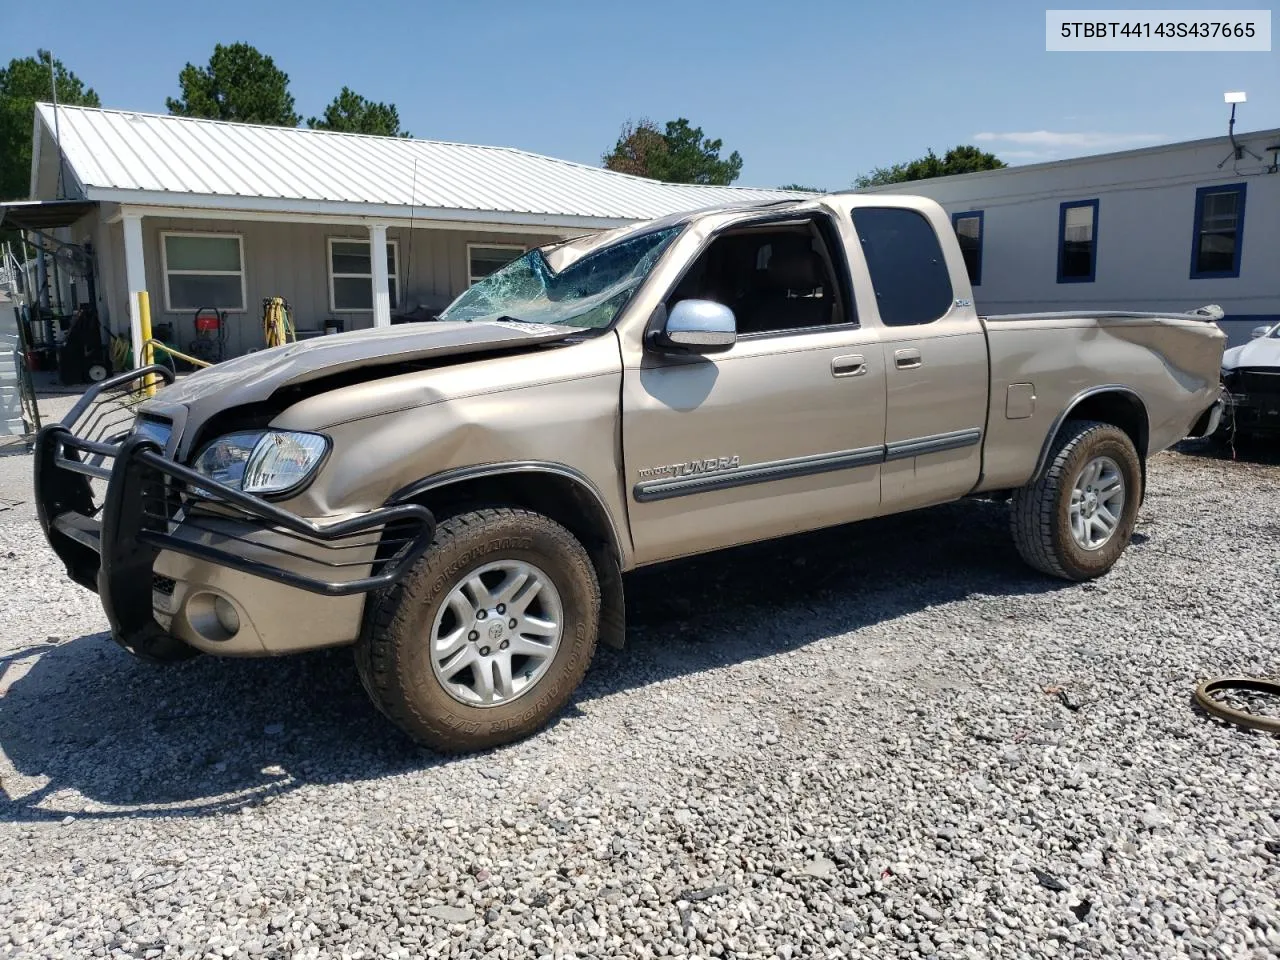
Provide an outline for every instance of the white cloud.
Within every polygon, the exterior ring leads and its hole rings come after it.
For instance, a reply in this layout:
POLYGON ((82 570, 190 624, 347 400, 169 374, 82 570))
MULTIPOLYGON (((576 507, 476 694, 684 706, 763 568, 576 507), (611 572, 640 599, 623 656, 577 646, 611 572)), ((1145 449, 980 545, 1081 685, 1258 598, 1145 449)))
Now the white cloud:
POLYGON ((1006 160, 1020 160, 1033 161, 1050 160, 1060 155, 1054 151, 1016 150, 1010 150, 1000 149, 999 154, 1000 158, 1006 160))
POLYGON ((980 132, 973 135, 974 141, 984 143, 1006 143, 1027 147, 1041 148, 1035 153, 1055 155, 1067 152, 1116 150, 1158 143, 1166 139, 1165 135, 1157 133, 1129 133, 1071 132, 1041 130, 1014 132, 980 132))

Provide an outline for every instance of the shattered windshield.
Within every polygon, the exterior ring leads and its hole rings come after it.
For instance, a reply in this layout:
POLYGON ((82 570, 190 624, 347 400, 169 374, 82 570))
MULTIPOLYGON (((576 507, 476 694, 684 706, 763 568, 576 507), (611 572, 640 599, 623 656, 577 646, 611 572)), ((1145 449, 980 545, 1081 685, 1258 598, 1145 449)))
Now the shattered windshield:
POLYGON ((629 237, 584 255, 556 273, 541 250, 534 249, 473 285, 440 314, 439 320, 474 321, 500 318, 531 323, 568 325, 589 329, 606 329, 616 318, 672 239, 681 231, 682 225, 629 237))

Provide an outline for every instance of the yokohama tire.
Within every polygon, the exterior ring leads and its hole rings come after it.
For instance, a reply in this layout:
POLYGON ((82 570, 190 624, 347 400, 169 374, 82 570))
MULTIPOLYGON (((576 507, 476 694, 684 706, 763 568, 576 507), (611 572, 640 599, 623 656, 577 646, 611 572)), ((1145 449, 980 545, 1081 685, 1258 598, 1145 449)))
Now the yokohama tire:
POLYGON ((1019 553, 1025 562, 1043 573, 1073 581, 1082 581, 1098 577, 1108 572, 1129 544, 1142 494, 1142 465, 1129 435, 1114 425, 1092 421, 1075 420, 1064 423, 1050 453, 1048 465, 1041 477, 1015 492, 1011 502, 1011 530, 1019 553), (1124 499, 1119 521, 1105 543, 1095 549, 1086 549, 1073 537, 1071 519, 1072 492, 1078 477, 1096 458, 1106 458, 1117 467, 1124 484, 1124 499))
POLYGON ((495 508, 458 515, 440 523, 431 548, 399 585, 378 601, 356 650, 356 662, 363 684, 378 709, 417 742, 443 752, 463 752, 484 749, 515 741, 537 731, 560 712, 585 674, 596 647, 601 601, 596 574, 587 552, 566 529, 543 515, 520 509, 495 508), (433 660, 434 636, 454 590, 488 565, 505 562, 530 565, 547 578, 557 594, 561 625, 559 644, 539 675, 509 701, 483 706, 460 702, 446 687, 433 660))

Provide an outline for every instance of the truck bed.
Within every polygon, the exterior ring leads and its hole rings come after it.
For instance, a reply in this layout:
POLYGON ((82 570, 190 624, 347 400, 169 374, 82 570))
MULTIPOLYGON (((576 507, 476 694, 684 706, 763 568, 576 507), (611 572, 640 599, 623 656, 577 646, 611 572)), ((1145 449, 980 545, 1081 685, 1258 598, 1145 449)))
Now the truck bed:
POLYGON ((1212 323, 1213 317, 1198 313, 1169 314, 1121 311, 1065 311, 982 316, 989 348, 991 389, 980 490, 1018 488, 1032 477, 1043 455, 1045 438, 1053 435, 1056 421, 1082 397, 1103 392, 1122 392, 1137 399, 1145 415, 1143 456, 1165 449, 1187 435, 1199 414, 1213 403, 1220 390, 1220 356, 1225 335, 1212 323), (1196 403, 1187 404, 1188 392, 1194 395, 1196 403))

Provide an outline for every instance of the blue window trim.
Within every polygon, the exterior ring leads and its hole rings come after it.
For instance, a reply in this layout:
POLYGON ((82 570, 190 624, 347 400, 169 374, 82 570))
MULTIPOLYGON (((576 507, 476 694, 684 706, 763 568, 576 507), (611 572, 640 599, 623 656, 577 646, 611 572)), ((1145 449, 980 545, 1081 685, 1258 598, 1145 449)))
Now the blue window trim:
POLYGON ((1247 184, 1243 182, 1197 188, 1194 213, 1190 271, 1190 279, 1239 278, 1244 235, 1246 195, 1247 184), (1226 271, 1197 271, 1197 264, 1205 194, 1213 193, 1230 193, 1231 191, 1239 195, 1235 245, 1232 268, 1226 271))
POLYGON ((971 278, 971 286, 981 286, 985 235, 984 211, 980 210, 958 212, 952 215, 953 232, 956 228, 958 220, 962 218, 977 218, 979 223, 977 269, 974 277, 971 278))
POLYGON ((1064 202, 1060 204, 1060 211, 1058 229, 1057 260, 1057 283, 1090 283, 1095 281, 1098 250, 1099 228, 1099 199, 1064 202), (1063 261, 1065 246, 1065 230, 1067 209, 1091 206, 1093 211, 1092 246, 1089 272, 1087 276, 1067 277, 1063 275, 1063 261))

